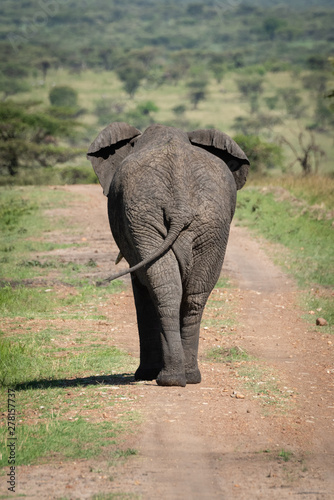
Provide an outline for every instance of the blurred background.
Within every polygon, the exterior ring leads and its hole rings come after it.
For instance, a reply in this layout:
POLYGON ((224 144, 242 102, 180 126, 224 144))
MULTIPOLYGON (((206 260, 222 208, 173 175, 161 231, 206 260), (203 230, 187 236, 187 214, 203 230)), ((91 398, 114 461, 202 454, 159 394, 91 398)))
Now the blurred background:
POLYGON ((261 179, 269 175, 275 181, 283 176, 316 174, 330 178, 333 174, 334 79, 333 75, 334 35, 334 5, 330 0, 258 1, 228 0, 195 1, 183 0, 32 0, 2 0, 0 35, 1 60, 0 65, 0 184, 52 184, 96 182, 95 175, 85 157, 88 146, 101 129, 112 121, 126 121, 142 130, 154 122, 176 126, 188 131, 198 128, 217 128, 233 136, 248 155, 252 163, 252 175, 261 179))

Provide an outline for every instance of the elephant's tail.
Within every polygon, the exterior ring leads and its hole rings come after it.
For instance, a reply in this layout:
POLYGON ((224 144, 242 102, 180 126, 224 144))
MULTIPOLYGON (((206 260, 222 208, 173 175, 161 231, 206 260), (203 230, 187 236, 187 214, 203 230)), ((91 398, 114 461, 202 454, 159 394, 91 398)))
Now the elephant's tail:
POLYGON ((174 225, 172 221, 168 234, 160 247, 156 251, 146 258, 134 266, 109 277, 100 282, 96 284, 101 285, 107 282, 110 282, 123 276, 136 271, 158 259, 169 250, 178 237, 181 232, 189 223, 186 224, 182 223, 174 223, 174 225))

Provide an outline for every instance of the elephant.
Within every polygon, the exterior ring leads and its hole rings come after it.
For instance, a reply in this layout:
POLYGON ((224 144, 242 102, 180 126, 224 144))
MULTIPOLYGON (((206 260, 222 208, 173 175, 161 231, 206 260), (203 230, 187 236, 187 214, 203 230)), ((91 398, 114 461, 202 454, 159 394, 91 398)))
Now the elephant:
POLYGON ((184 386, 201 382, 201 374, 198 365, 198 353, 200 325, 206 302, 220 275, 232 220, 235 211, 237 190, 245 184, 250 164, 246 154, 228 135, 215 129, 197 130, 187 133, 176 128, 157 124, 150 125, 143 133, 127 123, 115 122, 104 128, 90 146, 87 154, 105 194, 108 198, 108 215, 112 235, 122 255, 131 268, 112 276, 109 281, 130 272, 138 324, 140 351, 140 364, 135 373, 135 380, 155 380, 159 386, 184 386))

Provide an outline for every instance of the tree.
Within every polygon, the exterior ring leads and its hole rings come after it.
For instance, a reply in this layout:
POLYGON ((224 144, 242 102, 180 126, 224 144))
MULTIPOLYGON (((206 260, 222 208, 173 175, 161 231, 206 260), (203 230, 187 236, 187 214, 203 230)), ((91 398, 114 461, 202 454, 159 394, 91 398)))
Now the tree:
POLYGON ((153 101, 145 101, 145 102, 138 104, 137 108, 139 112, 143 115, 149 117, 151 121, 152 119, 151 113, 157 112, 159 109, 153 101))
POLYGON ((78 95, 76 90, 68 86, 56 86, 49 92, 49 99, 52 106, 61 107, 70 107, 75 108, 78 103, 78 95))
POLYGON ((297 119, 301 117, 304 113, 307 107, 303 103, 300 95, 300 91, 293 87, 287 87, 279 89, 278 94, 282 99, 286 108, 286 112, 290 115, 297 119))
POLYGON ((218 84, 220 84, 223 78, 223 76, 226 71, 226 65, 224 61, 223 56, 220 54, 214 54, 210 59, 209 63, 208 64, 209 69, 211 70, 218 84))
POLYGON ((276 115, 268 113, 267 114, 261 113, 248 116, 239 116, 234 120, 233 129, 245 135, 253 135, 264 134, 271 136, 272 134, 272 130, 274 126, 281 123, 281 119, 276 115))
POLYGON ((309 175, 313 172, 317 172, 321 158, 325 157, 326 155, 324 151, 317 143, 316 145, 315 137, 312 131, 301 131, 298 135, 298 146, 294 144, 283 135, 280 136, 280 142, 287 145, 295 156, 295 158, 288 167, 292 168, 296 163, 299 163, 302 169, 304 175, 309 175))
POLYGON ((184 104, 179 104, 181 105, 176 105, 172 110, 178 118, 184 115, 186 111, 187 108, 186 107, 184 104))
POLYGON ((282 148, 277 144, 270 142, 263 141, 261 138, 255 135, 245 135, 239 134, 234 137, 234 139, 237 143, 246 154, 252 167, 252 171, 257 172, 267 168, 282 168, 283 156, 282 148))
POLYGON ((47 57, 42 57, 37 60, 35 64, 37 69, 41 71, 42 75, 42 79, 44 83, 46 80, 47 75, 48 71, 53 67, 51 66, 56 66, 58 62, 57 58, 47 57))
POLYGON ((158 111, 158 107, 156 105, 153 101, 146 101, 139 104, 133 109, 128 111, 125 115, 125 121, 130 123, 137 128, 143 129, 155 122, 154 118, 151 114, 158 111))
POLYGON ((116 121, 120 122, 121 121, 127 122, 138 128, 144 128, 153 123, 154 123, 153 113, 157 112, 158 108, 153 101, 145 101, 140 103, 134 108, 128 108, 133 104, 128 102, 116 101, 112 99, 102 99, 96 104, 95 112, 99 118, 99 122, 103 125, 116 121))
POLYGON ((127 104, 125 100, 110 98, 103 98, 96 102, 95 110, 95 114, 97 115, 99 123, 104 126, 115 121, 126 121, 124 118, 127 104))
POLYGON ((268 17, 264 19, 262 26, 264 33, 268 36, 270 40, 274 40, 276 37, 278 31, 286 25, 286 23, 284 20, 274 17, 268 17))
MULTIPOLYGON (((334 89, 332 89, 327 95, 326 97, 329 99, 334 99, 334 89)), ((328 59, 331 63, 333 67, 334 65, 334 58, 332 57, 328 59)), ((332 112, 334 111, 334 107, 333 102, 331 102, 330 107, 330 108, 332 112)))
POLYGON ((29 103, 19 104, 8 101, 0 104, 0 172, 7 173, 12 176, 16 175, 20 169, 36 167, 40 166, 45 167, 51 166, 59 162, 65 162, 71 158, 77 156, 81 151, 58 146, 57 141, 57 137, 68 136, 72 133, 74 123, 70 121, 61 121, 42 113, 32 113, 29 109, 33 103, 29 103))
POLYGON ((193 105, 193 109, 197 109, 199 102, 200 102, 206 99, 208 81, 205 79, 200 78, 192 80, 186 84, 189 90, 188 96, 190 101, 193 105))
POLYGON ((308 58, 306 62, 310 70, 321 71, 327 70, 329 65, 328 62, 328 58, 321 54, 319 55, 313 55, 308 58))
POLYGON ((314 112, 314 119, 315 121, 310 128, 317 129, 320 131, 324 131, 326 128, 326 126, 333 127, 334 123, 334 119, 333 108, 332 109, 329 101, 322 96, 319 96, 316 101, 316 104, 314 112))
POLYGON ((28 75, 28 70, 24 66, 11 63, 7 63, 0 66, 0 92, 4 92, 3 93, 2 101, 4 101, 10 96, 20 93, 29 91, 30 87, 28 83, 24 80, 28 75))
POLYGON ((237 86, 240 92, 250 103, 251 109, 251 113, 258 111, 258 101, 259 97, 263 92, 263 88, 264 78, 260 75, 246 75, 246 74, 236 79, 237 86))
POLYGON ((323 95, 325 92, 327 87, 327 83, 329 79, 329 74, 324 72, 317 71, 313 71, 313 72, 303 76, 302 81, 304 88, 310 91, 314 97, 318 97, 319 95, 323 95))
POLYGON ((194 54, 191 50, 187 49, 183 49, 178 51, 171 54, 171 61, 167 65, 165 73, 165 78, 171 81, 176 84, 180 80, 185 77, 188 73, 192 64, 194 58, 194 54))
POLYGON ((131 98, 133 98, 141 84, 146 75, 147 71, 146 67, 142 61, 130 60, 126 59, 117 69, 116 67, 116 72, 119 78, 123 82, 124 90, 128 93, 131 98))

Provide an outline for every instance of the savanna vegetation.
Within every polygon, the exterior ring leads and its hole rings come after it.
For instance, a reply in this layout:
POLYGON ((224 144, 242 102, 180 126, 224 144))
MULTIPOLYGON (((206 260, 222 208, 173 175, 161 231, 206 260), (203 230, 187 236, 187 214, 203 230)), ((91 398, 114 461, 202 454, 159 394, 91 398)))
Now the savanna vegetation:
MULTIPOLYGON (((127 400, 122 389, 107 395, 95 391, 113 365, 115 372, 132 372, 133 360, 104 341, 104 334, 96 331, 89 321, 105 321, 98 306, 112 293, 120 291, 119 285, 99 289, 82 277, 95 261, 63 263, 55 257, 39 260, 34 255, 67 246, 62 242, 49 242, 42 236, 50 229, 43 211, 69 203, 69 194, 35 185, 98 182, 85 155, 91 141, 103 127, 112 121, 126 121, 142 130, 154 121, 186 129, 215 127, 232 135, 248 155, 253 166, 249 186, 238 194, 237 223, 246 225, 275 243, 277 262, 294 275, 305 292, 306 309, 318 309, 332 326, 334 318, 332 300, 333 278, 334 109, 333 38, 334 8, 331 0, 290 2, 222 0, 122 0, 66 1, 60 0, 20 1, 1 0, 2 16, 0 27, 0 224, 0 261, 1 267, 0 314, 4 321, 11 320, 11 328, 0 332, 0 383, 4 388, 15 387, 20 393, 21 420, 20 431, 20 463, 34 463, 54 453, 67 457, 93 457, 107 449, 112 457, 119 459, 136 452, 119 448, 118 436, 134 417, 127 409, 127 400), (43 280, 50 272, 71 289, 71 293, 62 294, 43 285, 26 286, 32 278, 43 280), (117 406, 122 416, 117 423, 104 422, 100 417, 107 397, 110 407, 117 406), (48 326, 46 321, 56 317, 73 321, 72 329, 48 326), (37 319, 46 322, 37 333, 27 322, 37 319), (88 312, 82 324, 83 310, 88 312)), ((235 358, 246 353, 216 351, 211 357, 235 358)), ((55 228, 64 222, 54 219, 55 228)))
POLYGON ((21 2, 19 11, 13 0, 4 0, 0 37, 2 57, 0 65, 0 149, 1 153, 0 180, 2 184, 92 182, 90 168, 84 157, 87 146, 100 129, 111 121, 127 121, 142 129, 156 121, 189 130, 198 127, 216 127, 236 137, 250 156, 254 171, 321 173, 330 174, 333 149, 333 68, 331 62, 334 43, 332 32, 334 9, 330 2, 324 0, 316 4, 310 1, 276 3, 269 0, 254 2, 213 0, 206 2, 182 0, 121 2, 100 0, 89 2, 66 2, 55 0, 21 2))
MULTIPOLYGON (((64 262, 58 257, 37 258, 36 253, 47 253, 53 250, 75 247, 80 244, 47 242, 50 218, 45 216, 45 210, 67 206, 74 198, 68 193, 47 188, 28 188, 1 189, 0 215, 1 245, 0 313, 2 320, 0 331, 0 405, 2 412, 7 410, 7 388, 15 389, 17 406, 15 435, 20 442, 16 455, 16 465, 44 462, 53 457, 65 459, 106 457, 110 468, 137 451, 123 446, 122 437, 125 431, 130 432, 139 415, 128 409, 129 398, 118 385, 129 379, 137 363, 129 354, 114 347, 98 325, 106 320, 100 307, 112 294, 121 292, 124 288, 118 281, 107 288, 98 288, 85 276, 87 271, 97 266, 91 258, 82 264, 72 261, 64 262), (106 414, 117 411, 118 419, 106 420, 106 414), (100 388, 107 382, 114 390, 105 392, 100 388), (55 277, 58 286, 51 285, 55 277)), ((7 450, 8 428, 1 424, 0 467, 8 466, 7 450)), ((59 217, 52 217, 54 230, 67 232, 66 223, 59 217)), ((79 229, 72 226, 71 235, 79 229)))

